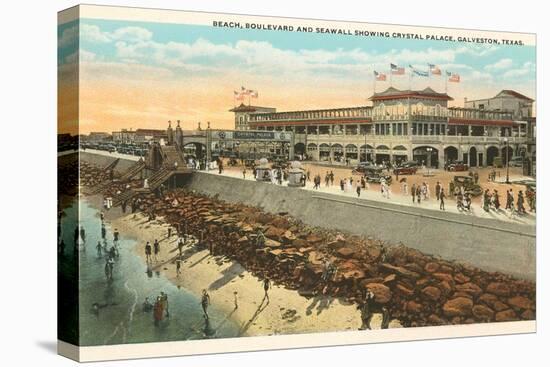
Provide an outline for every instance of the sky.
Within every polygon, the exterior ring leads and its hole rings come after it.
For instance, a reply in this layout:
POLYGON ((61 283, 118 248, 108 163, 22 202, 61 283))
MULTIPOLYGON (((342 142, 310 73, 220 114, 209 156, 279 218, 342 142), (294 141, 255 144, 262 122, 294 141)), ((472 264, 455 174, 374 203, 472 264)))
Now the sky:
MULTIPOLYGON (((420 70, 428 70, 428 63, 461 76, 461 83, 448 83, 447 93, 455 99, 450 105, 462 106, 465 98, 472 99, 492 97, 502 89, 512 89, 535 99, 535 68, 536 52, 534 46, 508 46, 420 40, 410 40, 324 34, 233 29, 196 25, 89 19, 58 26, 58 102, 60 109, 58 124, 60 132, 87 133, 94 131, 112 132, 125 128, 166 128, 168 120, 181 120, 183 129, 196 128, 199 121, 205 126, 208 120, 213 128, 234 128, 234 115, 229 111, 235 104, 233 91, 243 87, 258 91, 258 98, 250 100, 253 105, 275 107, 279 111, 359 106, 367 105, 375 87, 378 93, 390 86, 389 75, 386 82, 373 83, 373 71, 388 73, 390 62, 405 67, 411 65, 420 70), (78 67, 78 80, 74 72, 78 67)), ((392 86, 402 89, 422 89, 428 86, 440 92, 445 92, 444 77, 433 76, 429 78, 393 76, 392 86)))

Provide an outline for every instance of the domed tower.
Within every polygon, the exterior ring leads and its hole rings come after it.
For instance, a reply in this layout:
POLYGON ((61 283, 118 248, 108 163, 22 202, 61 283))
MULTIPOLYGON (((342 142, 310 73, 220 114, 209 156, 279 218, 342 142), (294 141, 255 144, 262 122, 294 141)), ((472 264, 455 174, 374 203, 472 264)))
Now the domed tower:
POLYGON ((167 134, 168 145, 174 145, 174 132, 171 126, 171 122, 169 119, 168 123, 167 134))
POLYGON ((183 134, 182 130, 180 126, 180 120, 177 120, 177 126, 175 130, 175 143, 180 146, 182 146, 183 142, 183 134))

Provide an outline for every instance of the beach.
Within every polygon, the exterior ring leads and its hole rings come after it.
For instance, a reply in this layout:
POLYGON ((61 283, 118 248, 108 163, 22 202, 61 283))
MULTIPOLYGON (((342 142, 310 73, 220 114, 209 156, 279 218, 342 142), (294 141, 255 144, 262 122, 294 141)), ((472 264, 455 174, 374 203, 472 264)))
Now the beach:
MULTIPOLYGON (((207 249, 200 249, 193 245, 186 245, 183 250, 183 260, 181 264, 181 275, 177 275, 174 259, 178 256, 176 231, 173 227, 171 238, 167 238, 169 225, 163 221, 161 217, 149 222, 144 213, 125 214, 117 207, 105 212, 106 219, 113 228, 117 228, 122 238, 130 238, 139 242, 133 251, 146 263, 144 248, 146 241, 153 243, 158 238, 160 245, 160 253, 157 259, 152 261, 152 270, 160 272, 176 286, 199 296, 205 288, 210 296, 211 303, 220 309, 239 325, 239 336, 251 336, 356 330, 361 327, 360 312, 355 305, 330 296, 318 296, 307 298, 300 295, 298 291, 286 289, 279 284, 272 284, 272 288, 268 291, 269 299, 265 298, 262 282, 236 262, 222 256, 212 256, 207 249), (239 306, 235 309, 235 297, 239 306)), ((382 318, 381 314, 374 314, 371 325, 374 330, 380 328, 382 318)), ((391 320, 390 327, 400 327, 398 320, 391 320)), ((93 197, 90 201, 99 207, 99 197, 93 197)))

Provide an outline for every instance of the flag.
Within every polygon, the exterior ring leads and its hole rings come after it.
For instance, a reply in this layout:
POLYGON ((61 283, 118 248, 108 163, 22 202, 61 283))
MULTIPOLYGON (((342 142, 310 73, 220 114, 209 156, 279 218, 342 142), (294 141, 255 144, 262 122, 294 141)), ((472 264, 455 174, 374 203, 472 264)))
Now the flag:
POLYGON ((377 72, 378 71, 374 71, 375 80, 378 81, 386 81, 386 74, 377 72))
POLYGON ((440 68, 437 66, 433 64, 428 64, 430 72, 433 75, 437 75, 441 76, 442 73, 440 68))
POLYGON ((251 98, 258 98, 258 92, 253 90, 249 90, 249 94, 251 98))
POLYGON ((447 74, 449 77, 448 81, 451 82, 459 83, 460 81, 460 75, 455 73, 451 73, 447 72, 447 74))
POLYGON ((409 65, 414 75, 425 77, 429 77, 429 72, 423 71, 418 70, 416 69, 411 65, 409 65))
POLYGON ((241 94, 245 95, 249 95, 251 93, 249 93, 250 91, 246 88, 243 86, 241 86, 241 94))
POLYGON ((234 91, 234 97, 236 100, 243 101, 244 99, 244 94, 240 93, 242 92, 234 91))
POLYGON ((404 75, 405 73, 405 68, 403 67, 399 67, 399 66, 392 63, 390 64, 391 70, 391 74, 394 75, 404 75))

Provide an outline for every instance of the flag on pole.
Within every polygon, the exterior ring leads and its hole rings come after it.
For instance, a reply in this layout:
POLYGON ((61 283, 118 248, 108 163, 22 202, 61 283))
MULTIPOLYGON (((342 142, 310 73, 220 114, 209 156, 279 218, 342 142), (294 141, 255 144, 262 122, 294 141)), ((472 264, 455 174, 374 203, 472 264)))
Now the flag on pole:
POLYGON ((437 75, 441 76, 442 74, 441 69, 436 65, 432 64, 428 64, 431 75, 437 75))
POLYGON ((399 67, 399 66, 392 63, 390 65, 391 70, 391 74, 394 75, 404 75, 405 73, 405 68, 403 67, 399 67))
POLYGON ((409 65, 414 75, 420 76, 423 77, 429 77, 429 72, 419 70, 415 69, 412 65, 409 65))
POLYGON ((448 79, 449 82, 459 83, 460 81, 460 75, 456 73, 446 72, 448 79))
POLYGON ((250 90, 249 90, 243 86, 241 86, 241 94, 245 95, 249 95, 250 94, 250 90))
POLYGON ((248 91, 251 98, 258 98, 258 91, 250 90, 248 91))
POLYGON ((375 80, 378 81, 386 81, 386 74, 377 72, 378 71, 374 71, 375 80))
POLYGON ((235 99, 240 101, 244 101, 244 94, 240 93, 242 92, 234 91, 234 97, 235 99))

